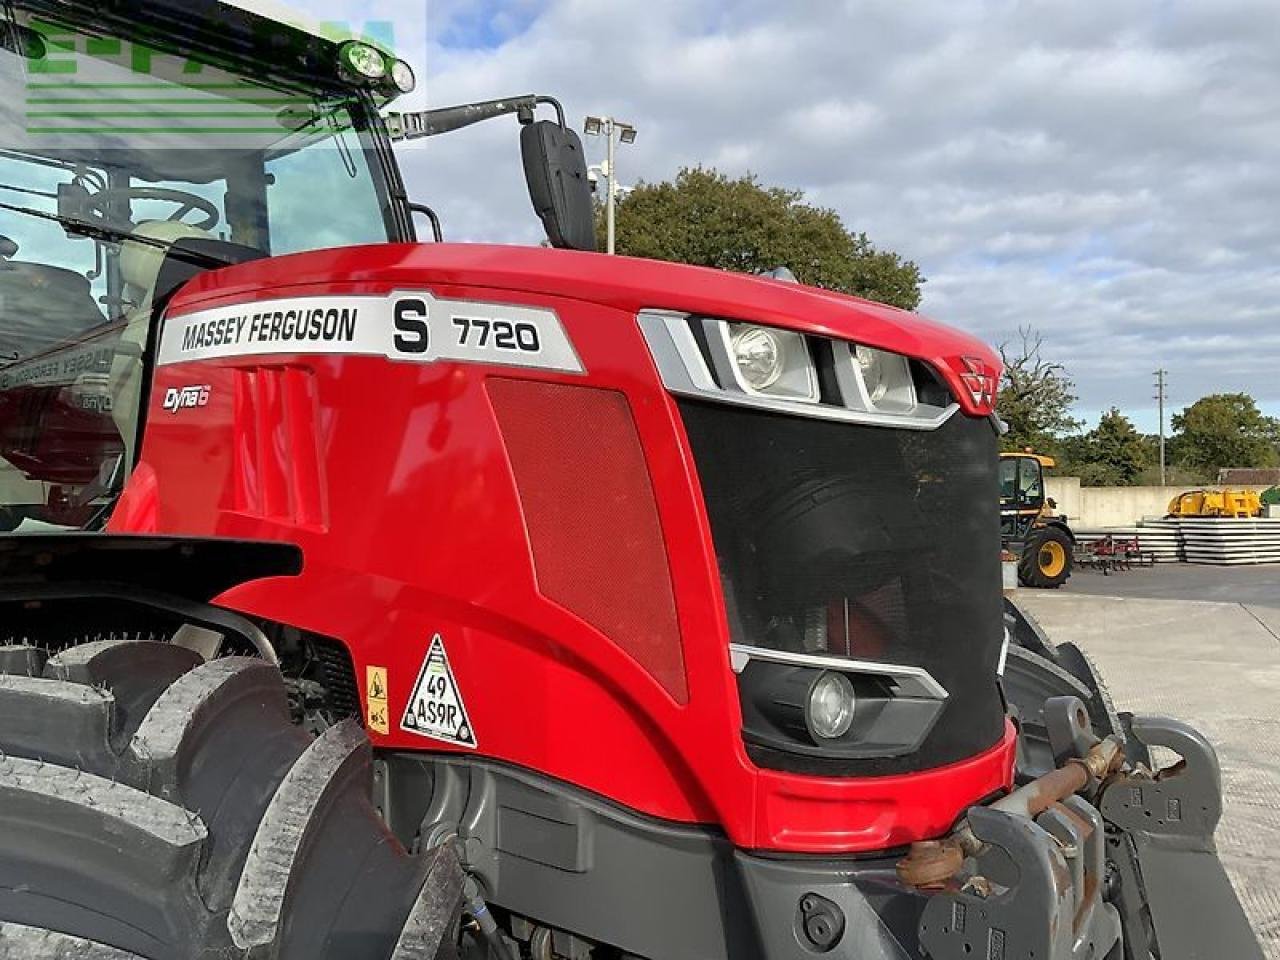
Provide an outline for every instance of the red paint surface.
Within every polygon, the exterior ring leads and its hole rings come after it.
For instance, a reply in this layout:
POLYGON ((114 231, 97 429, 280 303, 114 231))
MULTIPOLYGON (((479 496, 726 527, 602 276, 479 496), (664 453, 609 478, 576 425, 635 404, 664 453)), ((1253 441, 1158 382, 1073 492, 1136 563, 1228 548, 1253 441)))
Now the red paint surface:
MULTIPOLYGON (((393 732, 375 744, 410 751, 455 749, 396 729, 432 635, 441 633, 483 754, 574 784, 650 816, 718 825, 742 848, 835 853, 874 850, 944 833, 967 805, 1011 783, 1013 735, 983 755, 942 770, 875 780, 808 777, 759 770, 746 756, 716 561, 684 430, 650 360, 634 315, 642 308, 667 308, 754 321, 850 339, 928 360, 947 378, 968 415, 986 415, 961 379, 965 357, 980 357, 996 371, 999 360, 980 342, 897 310, 799 286, 666 264, 535 249, 437 245, 356 248, 261 261, 199 277, 174 302, 170 314, 280 297, 429 289, 437 297, 540 306, 555 309, 587 371, 584 376, 459 363, 399 363, 377 358, 307 355, 166 365, 158 370, 141 461, 112 529, 286 540, 302 546, 306 567, 301 577, 253 582, 220 598, 229 607, 339 638, 350 647, 361 683, 370 664, 388 668, 393 732), (683 663, 685 697, 674 696, 672 664, 604 633, 599 615, 542 594, 516 475, 486 385, 494 377, 609 391, 626 404, 651 484, 652 513, 631 503, 615 520, 645 542, 660 534, 665 547, 683 663), (209 384, 209 406, 162 417, 157 410, 167 387, 209 384)), ((658 576, 649 555, 642 575, 611 584, 620 599, 658 576)), ((621 405, 604 422, 619 430, 621 405)), ((602 509, 586 494, 581 510, 602 509)), ((553 465, 572 475, 575 463, 553 465)))

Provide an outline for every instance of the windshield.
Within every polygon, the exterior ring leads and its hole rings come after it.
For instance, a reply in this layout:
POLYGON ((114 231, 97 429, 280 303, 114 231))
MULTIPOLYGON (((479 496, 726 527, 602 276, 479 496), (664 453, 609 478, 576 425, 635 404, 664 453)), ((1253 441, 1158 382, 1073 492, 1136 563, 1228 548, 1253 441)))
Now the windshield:
POLYGON ((133 460, 155 294, 167 247, 179 241, 204 246, 226 261, 397 239, 365 104, 359 99, 265 85, 188 55, 178 56, 17 13, 0 0, 0 281, 0 528, 80 527, 99 519, 133 460))

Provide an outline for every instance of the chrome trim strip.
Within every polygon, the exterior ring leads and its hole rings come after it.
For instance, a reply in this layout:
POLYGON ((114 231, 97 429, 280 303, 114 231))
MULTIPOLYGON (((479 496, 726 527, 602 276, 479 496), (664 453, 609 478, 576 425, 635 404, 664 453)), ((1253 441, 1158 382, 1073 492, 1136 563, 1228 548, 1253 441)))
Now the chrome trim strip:
POLYGON ((644 310, 638 316, 640 327, 664 384, 672 394, 790 415, 864 425, 934 432, 961 409, 956 402, 943 408, 919 404, 914 414, 899 414, 753 395, 720 388, 689 327, 689 314, 664 310, 644 310))
POLYGON ((885 677, 895 684, 897 695, 916 699, 945 700, 949 697, 947 690, 924 668, 911 666, 780 651, 741 644, 730 644, 729 648, 732 667, 735 673, 741 673, 752 659, 798 666, 803 666, 848 673, 885 677))

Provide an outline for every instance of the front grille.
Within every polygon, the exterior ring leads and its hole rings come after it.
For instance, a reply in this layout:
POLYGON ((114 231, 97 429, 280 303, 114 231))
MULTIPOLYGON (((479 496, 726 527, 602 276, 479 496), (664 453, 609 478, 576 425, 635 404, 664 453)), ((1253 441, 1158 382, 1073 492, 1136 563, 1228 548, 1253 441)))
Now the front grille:
POLYGON ((908 772, 952 763, 992 747, 1003 734, 1004 712, 996 675, 1002 632, 996 437, 989 422, 957 414, 935 431, 901 430, 782 415, 696 401, 681 401, 680 407, 699 472, 714 539, 734 642, 786 651, 925 667, 949 692, 942 715, 917 750, 906 756, 830 761, 800 759, 752 746, 757 762, 766 766, 868 775, 908 772))

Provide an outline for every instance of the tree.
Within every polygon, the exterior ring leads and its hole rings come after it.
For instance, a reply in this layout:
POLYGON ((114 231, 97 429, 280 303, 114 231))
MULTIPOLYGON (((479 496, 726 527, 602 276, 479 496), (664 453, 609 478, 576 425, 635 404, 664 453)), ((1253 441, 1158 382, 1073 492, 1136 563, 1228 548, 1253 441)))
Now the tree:
POLYGON ((1029 328, 1019 328, 1017 344, 1005 342, 998 347, 1005 368, 997 411, 1010 428, 1003 441, 1005 450, 1021 450, 1029 446, 1038 452, 1052 452, 1060 448, 1060 437, 1078 429, 1081 423, 1070 415, 1070 409, 1076 399, 1073 382, 1062 365, 1046 361, 1042 355, 1043 337, 1029 328))
POLYGON ((1263 415, 1250 395, 1240 393, 1207 395, 1171 418, 1175 435, 1171 442, 1173 458, 1179 464, 1214 477, 1218 470, 1231 467, 1262 468, 1280 465, 1280 453, 1276 452, 1280 439, 1280 421, 1263 415))
POLYGON ((852 294, 912 310, 920 303, 922 278, 918 266, 893 252, 877 250, 865 234, 848 231, 836 212, 804 203, 802 192, 761 185, 753 174, 733 179, 713 169, 683 168, 672 183, 639 184, 617 203, 617 251, 622 254, 719 268, 743 273, 761 273, 787 266, 803 283, 852 294))
POLYGON ((1124 486, 1136 484, 1155 458, 1151 444, 1117 408, 1113 407, 1101 416, 1098 427, 1081 436, 1069 438, 1062 444, 1067 460, 1066 468, 1079 477, 1085 486, 1124 486))

